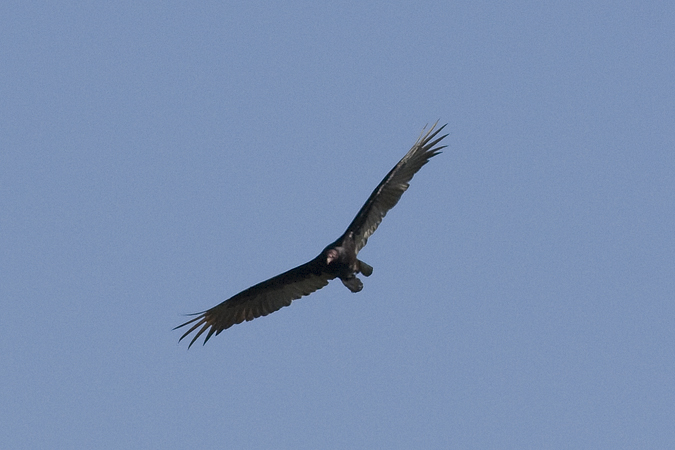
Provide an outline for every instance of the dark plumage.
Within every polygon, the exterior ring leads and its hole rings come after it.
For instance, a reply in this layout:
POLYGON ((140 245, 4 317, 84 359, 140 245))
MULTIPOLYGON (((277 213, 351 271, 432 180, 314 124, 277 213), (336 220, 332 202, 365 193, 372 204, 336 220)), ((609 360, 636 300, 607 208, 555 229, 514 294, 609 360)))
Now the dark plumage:
POLYGON ((193 318, 174 329, 193 324, 181 337, 180 341, 197 329, 196 334, 190 342, 189 348, 203 333, 207 332, 204 342, 233 325, 269 314, 291 304, 293 300, 309 294, 327 285, 330 279, 340 278, 344 285, 353 292, 359 292, 364 286, 356 274, 360 273, 367 277, 372 274, 373 268, 357 258, 357 254, 366 244, 368 239, 377 228, 388 211, 396 205, 415 173, 443 148, 439 143, 448 134, 435 138, 446 125, 435 130, 436 124, 423 133, 411 149, 384 178, 371 194, 343 235, 329 245, 314 259, 302 265, 253 286, 239 293, 209 310, 194 314, 193 318))

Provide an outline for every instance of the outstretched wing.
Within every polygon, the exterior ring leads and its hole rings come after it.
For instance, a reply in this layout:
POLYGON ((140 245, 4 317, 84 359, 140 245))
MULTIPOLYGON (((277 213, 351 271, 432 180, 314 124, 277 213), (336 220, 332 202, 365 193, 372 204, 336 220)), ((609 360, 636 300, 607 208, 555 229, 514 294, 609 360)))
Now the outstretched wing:
POLYGON ((435 138, 447 124, 434 131, 436 123, 424 135, 424 132, 410 150, 384 178, 371 194, 347 229, 346 234, 352 233, 355 240, 357 252, 365 246, 368 238, 377 228, 388 211, 395 206, 403 194, 407 189, 412 178, 429 160, 447 146, 438 146, 439 142, 448 134, 435 138))
POLYGON ((204 333, 208 330, 205 338, 204 345, 212 335, 216 335, 233 325, 264 316, 290 305, 292 301, 320 289, 336 276, 324 272, 325 265, 319 257, 311 261, 251 287, 210 309, 193 315, 197 316, 173 329, 177 329, 192 324, 190 328, 182 335, 179 341, 196 330, 198 331, 190 343, 188 348, 204 333))

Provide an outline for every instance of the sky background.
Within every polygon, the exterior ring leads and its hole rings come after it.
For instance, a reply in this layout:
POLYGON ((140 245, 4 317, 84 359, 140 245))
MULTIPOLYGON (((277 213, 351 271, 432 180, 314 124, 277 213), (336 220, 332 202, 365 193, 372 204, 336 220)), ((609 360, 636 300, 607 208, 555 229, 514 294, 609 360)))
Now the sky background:
POLYGON ((663 1, 258 2, 2 2, 0 8, 0 430, 3 449, 233 448, 250 449, 382 448, 543 449, 661 449, 675 446, 675 3, 663 1), (184 314, 208 309, 249 286, 309 260, 342 233, 375 186, 415 142, 424 125, 447 122, 447 149, 422 169, 359 256, 376 269, 358 295, 336 282, 265 318, 233 327, 203 346, 177 342, 184 314))

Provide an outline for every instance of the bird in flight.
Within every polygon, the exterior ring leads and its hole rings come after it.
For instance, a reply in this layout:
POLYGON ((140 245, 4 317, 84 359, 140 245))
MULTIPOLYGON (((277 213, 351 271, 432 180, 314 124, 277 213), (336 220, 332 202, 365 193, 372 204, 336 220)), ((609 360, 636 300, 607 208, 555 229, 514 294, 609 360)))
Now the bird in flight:
POLYGON ((355 275, 359 273, 367 277, 372 274, 374 268, 357 258, 358 253, 366 244, 368 239, 377 228, 388 211, 395 206, 408 187, 413 176, 434 156, 447 146, 438 145, 448 134, 436 137, 447 124, 436 129, 436 123, 426 133, 423 131, 420 137, 410 150, 384 178, 371 194, 343 235, 323 249, 317 257, 308 262, 274 277, 250 287, 206 311, 193 314, 194 318, 174 328, 177 329, 191 325, 178 341, 197 331, 188 348, 205 332, 204 344, 213 336, 234 325, 267 315, 289 305, 294 300, 312 293, 327 285, 329 281, 338 278, 353 293, 361 291, 363 287, 362 281, 355 275))

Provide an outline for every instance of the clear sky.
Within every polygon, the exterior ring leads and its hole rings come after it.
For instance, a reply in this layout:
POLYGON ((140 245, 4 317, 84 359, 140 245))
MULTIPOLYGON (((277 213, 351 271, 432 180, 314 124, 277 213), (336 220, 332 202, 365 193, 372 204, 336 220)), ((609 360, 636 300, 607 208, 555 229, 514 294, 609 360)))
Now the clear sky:
POLYGON ((666 1, 464 2, 37 2, 9 0, 0 4, 0 428, 3 449, 174 449, 197 448, 282 449, 350 448, 575 449, 669 448, 675 441, 675 3, 666 1), (412 145, 426 123, 448 123, 447 149, 422 169, 359 256, 376 269, 358 295, 337 282, 269 316, 233 327, 203 346, 177 342, 184 314, 204 310, 249 286, 309 260, 343 232, 374 187, 412 145))

